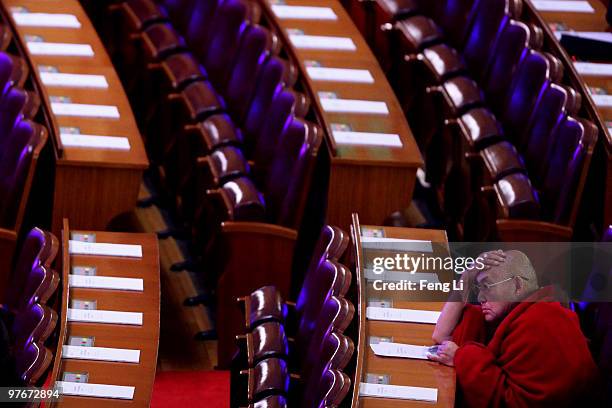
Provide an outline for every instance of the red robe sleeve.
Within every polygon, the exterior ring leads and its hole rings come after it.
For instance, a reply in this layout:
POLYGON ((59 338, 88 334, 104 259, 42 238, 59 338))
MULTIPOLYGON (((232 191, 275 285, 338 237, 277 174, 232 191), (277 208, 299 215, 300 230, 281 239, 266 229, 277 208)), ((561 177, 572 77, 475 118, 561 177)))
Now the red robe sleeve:
POLYGON ((461 319, 454 330, 452 336, 452 340, 459 346, 472 341, 484 343, 486 338, 486 329, 484 317, 481 310, 481 307, 475 305, 467 304, 464 308, 461 319))

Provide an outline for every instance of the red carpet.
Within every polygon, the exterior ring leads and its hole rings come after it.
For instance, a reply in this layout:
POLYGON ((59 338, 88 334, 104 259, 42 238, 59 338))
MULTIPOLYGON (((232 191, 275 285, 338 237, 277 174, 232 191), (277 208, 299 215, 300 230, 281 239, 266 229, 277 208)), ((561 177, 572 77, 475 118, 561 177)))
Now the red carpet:
POLYGON ((206 408, 225 408, 229 407, 230 386, 229 371, 172 371, 170 372, 158 372, 156 376, 152 395, 151 408, 183 408, 203 404, 204 400, 206 408))

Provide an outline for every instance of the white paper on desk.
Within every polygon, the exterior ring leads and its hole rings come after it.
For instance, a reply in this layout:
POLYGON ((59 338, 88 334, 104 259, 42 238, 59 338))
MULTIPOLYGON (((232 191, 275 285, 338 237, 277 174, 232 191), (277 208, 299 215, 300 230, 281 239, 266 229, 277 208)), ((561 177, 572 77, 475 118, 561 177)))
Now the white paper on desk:
POLYGON ((369 70, 363 69, 333 68, 319 67, 310 66, 306 68, 308 74, 311 79, 319 81, 347 82, 362 83, 374 83, 374 79, 369 70))
POLYGON ((336 113, 361 113, 380 114, 387 115, 389 112, 386 103, 381 101, 356 100, 352 99, 322 98, 320 98, 323 110, 327 112, 336 113))
POLYGON ((356 46, 352 39, 348 37, 328 36, 318 36, 298 34, 290 34, 289 36, 290 40, 295 47, 299 49, 312 49, 329 50, 352 51, 356 51, 356 46))
POLYGON ((138 291, 142 292, 144 290, 143 279, 139 278, 110 277, 108 276, 90 276, 69 274, 69 286, 76 288, 108 289, 111 290, 121 290, 138 291))
POLYGON ((427 401, 430 402, 436 402, 437 398, 438 390, 434 388, 403 386, 382 384, 362 383, 360 385, 359 393, 361 397, 374 397, 398 399, 427 401))
POLYGON ((609 108, 612 107, 612 95, 591 95, 592 98, 596 106, 605 108, 609 108))
POLYGON ((69 240, 69 253, 73 255, 83 255, 106 256, 131 257, 142 258, 142 246, 140 245, 117 244, 109 243, 97 243, 69 240))
POLYGON ((300 6, 294 6, 274 4, 271 7, 275 15, 280 19, 289 19, 312 20, 337 20, 337 16, 331 7, 300 6))
POLYGON ((554 33, 557 39, 560 41, 563 35, 587 39, 604 42, 612 43, 612 33, 606 32, 597 32, 575 31, 555 31, 554 33))
POLYGON ((33 41, 26 42, 29 52, 33 55, 72 56, 90 57, 94 56, 93 48, 88 44, 58 43, 53 43, 33 41))
POLYGON ((80 28, 81 24, 75 15, 59 13, 35 13, 13 12, 12 15, 16 25, 21 26, 45 27, 66 28, 80 28))
POLYGON ((62 352, 62 358, 69 359, 91 360, 134 363, 139 363, 140 359, 140 350, 116 348, 96 347, 88 347, 67 345, 63 345, 62 352))
POLYGON ((63 145, 67 147, 79 147, 105 149, 130 150, 130 146, 129 139, 125 137, 105 136, 80 134, 66 133, 61 133, 60 136, 63 145))
POLYGON ((143 322, 143 314, 140 312, 127 312, 103 310, 92 310, 68 308, 68 312, 67 315, 68 321, 79 322, 97 323, 120 324, 135 325, 142 326, 143 322))
POLYGON ((429 346, 424 346, 407 344, 387 342, 382 342, 375 344, 370 343, 370 346, 377 356, 390 357, 396 357, 417 359, 428 360, 427 355, 429 352, 429 346))
POLYGON ((560 1, 556 0, 552 1, 548 0, 533 0, 532 2, 537 11, 562 12, 571 12, 592 13, 595 11, 588 1, 560 1))
POLYGON ((59 73, 53 72, 40 72, 40 78, 45 86, 77 87, 82 88, 94 88, 107 89, 109 85, 104 75, 80 74, 59 73))
POLYGON ((368 306, 366 309, 366 317, 368 320, 389 321, 396 322, 417 323, 436 324, 441 313, 436 311, 410 309, 388 308, 368 306))
POLYGON ((105 105, 81 104, 71 103, 51 102, 51 107, 54 114, 60 116, 94 117, 118 119, 120 116, 117 106, 105 105))
POLYGON ((392 250, 400 251, 423 252, 431 253, 433 250, 432 242, 423 240, 398 239, 394 238, 372 237, 368 237, 362 236, 361 239, 362 248, 369 249, 392 250))
POLYGON ((402 147, 403 145, 401 140, 398 134, 377 133, 342 131, 333 130, 333 136, 337 144, 342 145, 371 146, 398 147, 402 147))
POLYGON ((62 381, 56 381, 56 385, 60 393, 64 395, 81 396, 104 398, 111 398, 132 400, 134 395, 135 387, 131 386, 123 386, 103 384, 69 382, 62 381))
POLYGON ((579 74, 587 76, 612 76, 612 64, 608 63, 601 63, 579 62, 574 62, 574 65, 579 74))
POLYGON ((404 281, 411 282, 419 282, 422 280, 433 283, 439 283, 438 275, 435 273, 427 273, 421 272, 411 273, 407 271, 388 271, 386 270, 381 273, 375 273, 373 269, 365 268, 365 278, 368 280, 380 280, 386 282, 400 282, 404 281))

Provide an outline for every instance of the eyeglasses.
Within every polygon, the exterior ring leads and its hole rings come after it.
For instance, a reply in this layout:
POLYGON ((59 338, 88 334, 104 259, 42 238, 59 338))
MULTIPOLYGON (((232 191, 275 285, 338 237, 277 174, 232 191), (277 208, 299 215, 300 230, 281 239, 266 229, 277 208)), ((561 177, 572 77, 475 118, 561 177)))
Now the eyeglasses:
POLYGON ((515 275, 505 279, 497 282, 491 283, 474 284, 474 290, 476 296, 479 302, 487 299, 482 297, 487 295, 492 287, 511 281, 516 278, 519 278, 528 281, 529 279, 523 276, 515 275))

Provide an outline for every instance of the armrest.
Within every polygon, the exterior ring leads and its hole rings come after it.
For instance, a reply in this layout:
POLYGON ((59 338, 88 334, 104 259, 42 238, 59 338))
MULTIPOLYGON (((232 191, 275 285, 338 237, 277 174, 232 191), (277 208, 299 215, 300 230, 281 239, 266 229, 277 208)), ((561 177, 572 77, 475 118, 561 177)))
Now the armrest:
POLYGON ((515 241, 524 242, 542 242, 569 241, 573 234, 573 229, 569 227, 544 221, 530 220, 521 220, 499 219, 496 221, 498 233, 502 241, 507 242, 515 241))
POLYGON ((241 234, 252 234, 263 237, 265 236, 270 237, 274 237, 280 239, 292 240, 293 241, 297 240, 297 232, 296 230, 268 223, 254 222, 245 222, 227 221, 222 223, 222 231, 224 235, 230 236, 237 236, 241 234))
POLYGON ((17 239, 17 232, 15 231, 2 228, 0 228, 0 240, 12 241, 16 241, 17 239))

